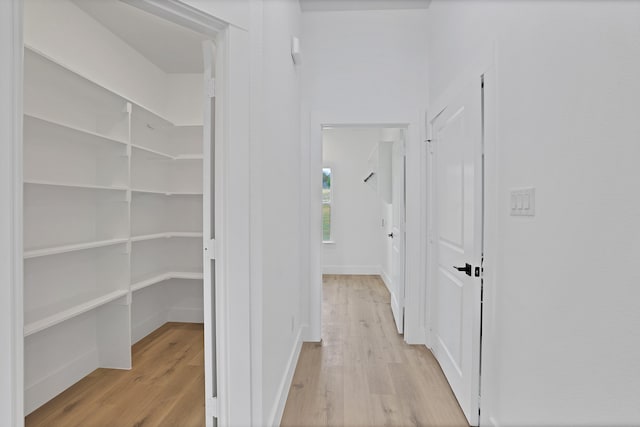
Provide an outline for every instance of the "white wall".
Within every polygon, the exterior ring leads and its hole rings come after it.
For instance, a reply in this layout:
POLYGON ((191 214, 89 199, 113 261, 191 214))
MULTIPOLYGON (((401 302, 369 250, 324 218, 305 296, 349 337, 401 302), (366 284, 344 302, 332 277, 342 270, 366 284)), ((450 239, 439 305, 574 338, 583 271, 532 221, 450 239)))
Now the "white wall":
POLYGON ((203 102, 201 102, 204 89, 204 80, 202 74, 170 74, 166 75, 167 85, 165 89, 166 93, 166 115, 175 125, 202 125, 203 121, 203 102))
POLYGON ((201 74, 170 74, 166 73, 71 2, 67 0, 25 0, 25 43, 38 51, 44 52, 55 61, 84 76, 116 93, 161 115, 177 125, 202 125, 202 95, 203 79, 201 74), (60 26, 64 26, 65 31, 59 31, 60 26))
POLYGON ((302 44, 304 67, 304 98, 310 110, 333 109, 351 111, 404 111, 424 107, 426 99, 426 10, 374 10, 370 11, 303 12, 303 24, 304 36, 302 44))
POLYGON ((194 8, 202 11, 221 20, 244 30, 248 30, 250 25, 250 3, 256 0, 182 0, 182 2, 194 8))
MULTIPOLYGON (((420 309, 412 304, 423 304, 424 298, 419 296, 423 279, 421 239, 423 201, 420 186, 423 170, 424 113, 427 95, 427 42, 427 12, 423 10, 379 10, 375 11, 306 12, 302 14, 303 95, 302 100, 303 144, 308 144, 308 151, 303 151, 302 163, 310 166, 302 179, 309 188, 309 195, 320 194, 320 180, 313 171, 319 170, 321 163, 321 137, 317 136, 320 124, 370 124, 379 123, 408 125, 407 170, 408 178, 407 255, 407 298, 408 302, 406 340, 413 343, 424 342, 424 324, 418 320, 420 309)), ((309 308, 311 329, 309 339, 319 339, 320 271, 315 266, 321 262, 321 237, 318 230, 320 219, 320 196, 317 200, 308 198, 309 233, 306 237, 305 246, 310 248, 309 259, 305 272, 310 281, 309 293, 311 304, 309 308)))
POLYGON ((45 52, 56 61, 78 73, 154 111, 165 114, 167 101, 165 88, 167 84, 165 73, 71 2, 67 0, 25 0, 25 19, 24 38, 25 44, 39 51, 45 52))
POLYGON ((368 158, 380 140, 380 128, 336 128, 323 130, 323 166, 332 168, 332 220, 331 225, 333 243, 324 243, 323 248, 323 274, 381 274, 382 253, 384 248, 384 230, 381 225, 381 200, 377 193, 362 181, 370 172, 368 158))
POLYGON ((297 0, 268 0, 263 2, 263 52, 262 72, 255 70, 262 80, 263 100, 261 107, 262 132, 260 136, 262 157, 258 179, 260 185, 262 233, 262 383, 264 420, 258 425, 278 425, 288 393, 290 381, 297 359, 297 353, 301 345, 300 330, 303 324, 299 304, 299 296, 302 278, 300 271, 300 198, 302 190, 300 182, 300 111, 299 68, 294 65, 290 53, 291 36, 300 35, 300 7, 297 0))
POLYGON ((434 103, 465 70, 465 64, 488 43, 496 42, 496 97, 491 99, 488 114, 496 119, 495 162, 490 185, 498 198, 489 206, 489 246, 483 343, 482 414, 484 425, 640 425, 640 342, 637 338, 640 327, 640 272, 634 267, 640 257, 640 201, 635 197, 640 176, 640 122, 638 118, 640 91, 640 3, 619 1, 597 2, 465 2, 433 1, 430 10, 430 89, 434 103), (536 186, 536 216, 529 219, 508 216, 510 188, 536 186))
POLYGON ((22 303, 22 246, 19 238, 22 225, 20 214, 21 210, 21 147, 18 143, 21 139, 21 113, 22 106, 19 95, 22 79, 19 64, 22 58, 21 49, 15 49, 14 41, 20 42, 21 34, 19 25, 22 9, 20 1, 2 1, 0 5, 0 55, 3 59, 0 63, 0 142, 0 211, 0 349, 0 426, 20 426, 23 421, 23 400, 21 393, 23 386, 22 370, 23 360, 22 321, 17 319, 16 310, 22 303), (21 391, 17 396, 16 390, 21 391))

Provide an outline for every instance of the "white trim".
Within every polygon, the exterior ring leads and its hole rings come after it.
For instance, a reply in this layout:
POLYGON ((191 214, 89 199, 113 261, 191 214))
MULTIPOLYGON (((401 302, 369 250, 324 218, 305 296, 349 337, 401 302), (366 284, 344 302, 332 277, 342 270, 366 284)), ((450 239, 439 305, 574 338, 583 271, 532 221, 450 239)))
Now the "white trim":
POLYGON ((283 377, 279 387, 276 401, 271 411, 268 426, 276 427, 280 425, 283 414, 291 385, 303 343, 303 336, 305 336, 306 325, 302 325, 298 330, 298 333, 288 361, 285 374, 283 377))
POLYGON ((165 0, 161 1, 153 0, 121 0, 124 2, 175 23, 214 38, 226 29, 227 25, 224 21, 186 4, 178 0, 165 0))
POLYGON ((204 310, 201 308, 175 307, 171 307, 173 308, 169 308, 167 315, 167 321, 170 322, 193 323, 204 323, 204 310))
MULTIPOLYGON (((468 60, 462 72, 452 79, 451 83, 438 99, 431 103, 426 115, 427 125, 432 133, 431 124, 444 111, 447 102, 463 84, 485 75, 485 110, 484 124, 485 128, 484 165, 484 238, 483 247, 484 259, 482 323, 480 357, 480 372, 487 372, 492 361, 490 356, 491 348, 490 342, 495 325, 492 310, 493 291, 495 286, 495 261, 492 256, 495 252, 496 240, 499 233, 497 218, 493 211, 498 199, 497 176, 498 171, 497 140, 496 132, 497 126, 496 108, 497 96, 496 77, 497 43, 492 41, 475 50, 474 56, 468 60)), ((435 285, 435 275, 427 273, 427 282, 425 330, 428 348, 432 348, 435 344, 431 331, 434 324, 433 315, 434 315, 433 302, 429 298, 435 285)), ((492 402, 488 400, 492 393, 485 391, 489 386, 481 376, 479 394, 483 396, 480 400, 480 425, 490 424, 496 427, 499 425, 488 414, 492 402)), ((434 272, 435 258, 435 250, 428 236, 425 245, 427 253, 427 271, 434 272)), ((426 149, 429 167, 425 180, 428 192, 434 192, 435 188, 431 181, 431 171, 435 166, 433 153, 426 149)), ((427 216, 432 219, 433 206, 427 206, 427 216)), ((428 227, 434 225, 429 222, 427 227, 429 234, 434 231, 428 227)), ((431 196, 427 195, 427 204, 431 196)))
POLYGON ((322 268, 322 274, 343 275, 381 275, 381 267, 377 265, 371 266, 373 265, 324 265, 322 268))
POLYGON ((220 242, 216 267, 216 312, 218 340, 218 397, 219 411, 218 426, 234 425, 251 426, 255 420, 252 411, 252 379, 259 374, 252 370, 252 323, 251 300, 252 296, 251 255, 252 240, 251 229, 251 148, 250 37, 247 31, 228 25, 221 43, 217 44, 217 57, 223 50, 225 61, 216 61, 216 79, 224 81, 216 97, 216 104, 224 108, 216 108, 216 147, 221 149, 216 157, 216 175, 220 177, 216 182, 216 199, 220 211, 216 218, 216 241, 220 242))
POLYGON ((485 87, 484 94, 485 98, 484 125, 484 177, 485 181, 484 194, 485 201, 484 208, 484 245, 483 298, 482 321, 481 353, 480 404, 481 412, 480 424, 483 425, 487 422, 495 427, 500 426, 492 413, 497 403, 491 399, 496 395, 496 390, 491 390, 492 384, 487 381, 487 373, 496 370, 494 353, 495 349, 494 337, 497 326, 497 322, 494 309, 496 299, 497 285, 496 268, 497 262, 495 258, 498 251, 498 237, 500 233, 499 212, 499 164, 497 130, 498 121, 497 112, 497 52, 494 50, 494 64, 483 72, 485 87))
POLYGON ((25 390, 25 414, 29 414, 47 402, 52 396, 56 396, 67 388, 69 383, 75 383, 93 371, 98 363, 98 350, 94 350, 79 356, 35 383, 27 386, 25 390))
MULTIPOLYGON (((309 173, 322 167, 322 127, 398 127, 407 129, 407 194, 416 195, 416 198, 407 199, 406 212, 406 252, 405 256, 406 268, 405 303, 405 341, 411 344, 423 344, 425 335, 424 309, 425 303, 424 270, 421 266, 425 249, 423 199, 424 195, 420 190, 422 183, 420 179, 424 169, 422 151, 424 136, 423 115, 416 111, 409 111, 390 113, 382 110, 369 115, 351 111, 342 111, 338 108, 328 111, 311 111, 309 122, 309 173)), ((309 220, 309 331, 306 339, 310 341, 321 341, 322 270, 322 229, 317 226, 321 220, 321 198, 310 197, 308 210, 309 220)), ((320 182, 311 176, 307 181, 309 185, 309 194, 320 194, 320 182)))
POLYGON ((24 353, 23 330, 23 286, 22 257, 23 251, 22 222, 22 120, 23 38, 23 0, 7 0, 0 3, 0 55, 3 59, 0 63, 0 142, 0 213, 0 346, 3 350, 0 356, 0 425, 18 427, 24 425, 24 398, 23 357, 24 353))
MULTIPOLYGON (((397 296, 393 291, 392 282, 391 280, 385 271, 381 270, 380 276, 382 279, 390 295, 390 307, 394 316, 394 318, 402 316, 401 307, 398 301, 397 296)), ((402 333, 401 330, 397 332, 402 333)))
POLYGON ((390 294, 392 293, 392 283, 391 279, 388 275, 386 271, 383 271, 385 270, 381 268, 380 276, 390 294))
POLYGON ((252 71, 250 77, 251 104, 250 109, 250 128, 251 136, 249 157, 251 174, 250 179, 250 204, 251 208, 250 223, 251 242, 250 247, 250 280, 251 284, 250 295, 250 339, 251 353, 250 358, 251 380, 251 399, 252 425, 257 426, 264 424, 265 419, 263 397, 263 263, 263 205, 262 201, 263 191, 262 161, 263 157, 263 125, 264 85, 262 73, 263 65, 263 38, 264 6, 262 0, 249 0, 250 50, 250 67, 252 71))
POLYGON ((167 323, 167 317, 165 311, 159 311, 142 320, 135 324, 134 325, 132 321, 131 336, 132 340, 131 344, 134 345, 148 335, 166 323, 167 323))
MULTIPOLYGON (((203 312, 205 337, 216 336, 215 340, 205 339, 204 357, 205 381, 205 402, 209 402, 216 398, 216 403, 224 400, 220 395, 220 371, 225 362, 220 360, 220 340, 225 328, 224 317, 220 315, 218 307, 224 304, 223 292, 224 288, 218 280, 222 276, 222 271, 212 271, 212 264, 222 267, 218 263, 217 254, 221 253, 212 240, 223 241, 217 239, 220 216, 220 208, 212 209, 212 205, 217 207, 220 194, 218 182, 221 178, 218 167, 217 160, 220 153, 216 132, 218 99, 214 98, 213 104, 208 88, 202 96, 203 108, 203 236, 203 295, 204 299, 203 312), (214 137, 215 144, 209 144, 214 137), (213 172, 214 186, 211 180, 213 172), (214 218, 213 230, 211 218, 214 218), (213 114, 214 121, 209 120, 213 114), (213 249, 213 253, 209 253, 209 249, 213 249)), ((214 65, 214 46, 212 41, 207 40, 202 43, 203 55, 203 84, 206 89, 216 76, 214 65)), ((214 412, 212 405, 205 405, 205 426, 211 427, 220 421, 220 411, 218 407, 214 412)), ((227 377, 223 372, 222 377, 227 377)))

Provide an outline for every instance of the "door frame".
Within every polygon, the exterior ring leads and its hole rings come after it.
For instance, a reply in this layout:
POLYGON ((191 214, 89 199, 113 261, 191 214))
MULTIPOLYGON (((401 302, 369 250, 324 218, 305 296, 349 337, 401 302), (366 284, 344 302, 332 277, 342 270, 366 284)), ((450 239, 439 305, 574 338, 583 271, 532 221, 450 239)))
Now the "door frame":
POLYGON ((23 314, 23 247, 22 230, 23 214, 22 199, 23 195, 22 172, 22 137, 23 35, 23 0, 7 0, 0 4, 0 54, 5 60, 0 63, 0 133, 2 142, 0 146, 0 204, 0 276, 0 346, 3 350, 0 359, 0 425, 21 426, 24 422, 24 378, 23 357, 24 353, 23 314))
MULTIPOLYGON (((250 146, 250 41, 248 31, 237 27, 177 0, 126 0, 130 4, 183 26, 211 35, 218 47, 216 62, 216 149, 218 153, 216 176, 216 197, 219 201, 215 219, 218 231, 216 242, 216 337, 218 400, 208 403, 207 413, 217 415, 219 425, 252 425, 254 414, 246 407, 252 396, 252 376, 261 375, 251 370, 251 311, 247 302, 251 293, 250 268, 250 222, 249 183, 251 179, 251 166, 247 156, 250 146), (231 234, 237 238, 226 239, 231 234)), ((3 320, 0 324, 0 344, 5 351, 0 359, 0 425, 24 426, 23 306, 22 159, 22 115, 24 0, 2 1, 0 51, 7 60, 0 69, 0 130, 8 143, 0 145, 1 154, 12 161, 5 174, 0 175, 0 204, 11 207, 11 215, 1 214, 0 234, 9 237, 0 248, 4 256, 0 261, 1 300, 3 320)), ((213 425, 213 418, 208 416, 207 425, 213 425)))
POLYGON ((435 198, 435 181, 433 177, 436 168, 434 156, 430 143, 434 138, 432 124, 446 108, 448 101, 465 83, 476 81, 482 85, 482 177, 483 200, 481 212, 482 216, 482 281, 481 302, 477 313, 480 319, 480 339, 478 351, 479 363, 479 425, 491 425, 491 416, 486 409, 491 405, 482 396, 490 395, 487 391, 491 386, 481 374, 488 371, 493 362, 491 348, 496 323, 493 314, 493 307, 495 299, 495 250, 497 243, 498 192, 497 123, 496 109, 497 97, 497 74, 496 69, 497 45, 495 41, 478 49, 466 68, 431 106, 426 114, 427 142, 427 166, 426 181, 427 221, 426 252, 427 256, 426 291, 426 344, 429 349, 433 349, 434 345, 433 329, 435 324, 434 290, 436 283, 435 275, 437 259, 434 238, 436 234, 434 219, 436 209, 433 202, 435 198))
MULTIPOLYGON (((399 142, 401 151, 402 163, 402 173, 401 177, 402 183, 402 192, 401 221, 399 226, 399 230, 401 234, 401 256, 403 260, 401 278, 402 289, 396 286, 393 287, 401 295, 402 306, 398 306, 398 295, 395 295, 396 299, 395 304, 392 294, 391 307, 398 333, 404 334, 405 313, 406 299, 406 272, 407 266, 406 259, 407 255, 406 244, 406 216, 407 208, 406 204, 407 186, 407 157, 406 153, 407 139, 407 129, 404 128, 399 130, 402 137, 399 141, 393 141, 394 144, 399 142), (401 316, 402 325, 398 325, 398 318, 401 316)), ((393 201, 393 191, 394 187, 393 180, 396 179, 394 165, 394 148, 392 145, 392 204, 392 222, 391 226, 392 234, 394 231, 394 221, 396 220, 395 209, 393 201)), ((396 276, 394 271, 393 254, 394 250, 392 246, 392 253, 391 278, 389 279, 395 286, 394 279, 396 276)), ((395 245, 395 235, 391 244, 395 245)))
POLYGON ((424 221, 424 193, 421 189, 421 184, 424 173, 424 134, 424 117, 420 111, 409 111, 391 112, 383 111, 359 113, 352 111, 342 111, 337 108, 329 111, 312 111, 309 117, 309 148, 308 167, 303 178, 309 189, 308 211, 309 225, 306 245, 309 251, 308 302, 309 311, 308 326, 304 341, 321 342, 322 320, 322 255, 321 202, 321 179, 315 179, 315 171, 320 171, 322 167, 322 131, 324 127, 393 127, 406 129, 406 193, 418 196, 406 200, 405 285, 405 321, 404 340, 410 344, 425 344, 425 324, 424 315, 426 311, 425 302, 424 271, 423 264, 425 244, 424 221))

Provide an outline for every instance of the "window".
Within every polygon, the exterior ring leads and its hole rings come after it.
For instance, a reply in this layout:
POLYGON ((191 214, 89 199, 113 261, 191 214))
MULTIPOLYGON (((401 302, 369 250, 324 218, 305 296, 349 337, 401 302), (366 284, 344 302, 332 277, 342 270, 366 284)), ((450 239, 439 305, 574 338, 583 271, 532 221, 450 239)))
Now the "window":
POLYGON ((332 214, 332 168, 323 168, 322 173, 322 214, 323 236, 323 242, 331 242, 332 240, 331 224, 332 214))

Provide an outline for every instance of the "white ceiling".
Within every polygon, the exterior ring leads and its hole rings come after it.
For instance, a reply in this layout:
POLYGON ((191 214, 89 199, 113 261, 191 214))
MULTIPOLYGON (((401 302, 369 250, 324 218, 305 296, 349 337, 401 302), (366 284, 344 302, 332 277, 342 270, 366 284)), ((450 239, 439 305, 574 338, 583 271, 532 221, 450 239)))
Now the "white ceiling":
POLYGON ((302 11, 329 11, 352 10, 379 10, 402 9, 427 9, 432 0, 300 0, 301 7, 302 11))
POLYGON ((127 43, 154 64, 167 73, 201 73, 203 69, 202 47, 201 42, 208 37, 160 18, 117 0, 73 0, 77 6, 127 43))

